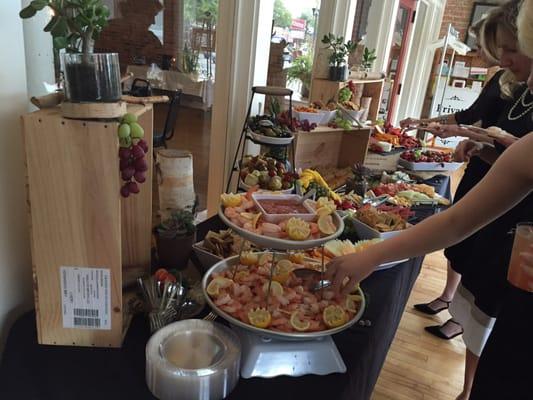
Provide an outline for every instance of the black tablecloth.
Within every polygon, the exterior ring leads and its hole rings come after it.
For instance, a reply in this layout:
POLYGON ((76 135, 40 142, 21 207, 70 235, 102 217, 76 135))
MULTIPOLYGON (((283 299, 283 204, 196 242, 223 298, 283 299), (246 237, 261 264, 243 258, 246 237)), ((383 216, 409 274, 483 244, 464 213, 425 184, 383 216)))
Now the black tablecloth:
MULTIPOLYGON (((133 320, 121 349, 109 349, 47 346, 37 344, 35 316, 32 312, 21 317, 14 325, 9 334, 0 370, 0 399, 48 400, 97 399, 153 399, 145 383, 144 370, 145 364, 144 349, 149 336, 148 325, 143 316, 136 316, 133 320)), ((355 326, 333 337, 347 367, 347 373, 322 376, 311 375, 297 378, 282 377, 267 379, 242 379, 228 398, 233 399, 308 399, 341 399, 360 400, 369 399, 395 334, 412 287, 419 273, 424 258, 415 258, 388 270, 376 272, 360 284, 367 297, 368 303, 363 318, 371 321, 371 326, 355 326)), ((449 197, 449 179, 441 179, 436 182, 440 193, 449 197)), ((203 225, 199 231, 199 238, 214 224, 210 222, 203 225)))

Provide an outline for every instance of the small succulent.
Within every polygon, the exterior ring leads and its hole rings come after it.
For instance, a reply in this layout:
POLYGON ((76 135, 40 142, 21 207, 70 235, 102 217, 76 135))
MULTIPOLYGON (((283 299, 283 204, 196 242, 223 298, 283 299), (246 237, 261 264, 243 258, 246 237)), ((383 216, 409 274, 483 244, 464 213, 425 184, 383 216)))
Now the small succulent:
POLYGON ((194 211, 178 209, 173 211, 172 212, 169 218, 160 223, 156 228, 156 230, 160 237, 171 239, 180 236, 187 236, 191 235, 196 231, 196 227, 194 223, 194 211))

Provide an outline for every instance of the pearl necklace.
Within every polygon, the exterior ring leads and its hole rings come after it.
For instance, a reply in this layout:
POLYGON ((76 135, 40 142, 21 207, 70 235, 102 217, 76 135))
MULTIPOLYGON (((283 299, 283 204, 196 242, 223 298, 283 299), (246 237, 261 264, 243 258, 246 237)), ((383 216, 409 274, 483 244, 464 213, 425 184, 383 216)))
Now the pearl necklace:
POLYGON ((522 95, 519 98, 514 104, 511 108, 508 114, 508 120, 513 121, 517 120, 521 118, 533 110, 533 102, 527 104, 525 103, 525 99, 530 88, 526 88, 522 95), (517 116, 513 116, 513 113, 519 104, 521 104, 525 107, 527 107, 524 111, 517 116))

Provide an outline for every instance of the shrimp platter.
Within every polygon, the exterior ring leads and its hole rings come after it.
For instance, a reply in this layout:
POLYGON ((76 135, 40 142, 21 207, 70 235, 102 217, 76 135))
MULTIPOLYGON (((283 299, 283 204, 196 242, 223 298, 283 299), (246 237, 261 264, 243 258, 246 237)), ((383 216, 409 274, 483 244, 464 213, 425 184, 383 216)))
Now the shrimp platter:
POLYGON ((203 278, 204 293, 212 309, 231 323, 255 331, 267 333, 271 336, 298 339, 304 339, 332 334, 348 328, 361 317, 365 304, 364 297, 360 288, 354 288, 353 292, 345 296, 337 295, 331 290, 324 289, 313 292, 306 283, 294 275, 293 271, 298 268, 308 268, 319 269, 320 265, 314 260, 304 257, 303 253, 276 253, 264 252, 260 253, 244 252, 239 256, 235 256, 221 261, 211 268, 203 278))

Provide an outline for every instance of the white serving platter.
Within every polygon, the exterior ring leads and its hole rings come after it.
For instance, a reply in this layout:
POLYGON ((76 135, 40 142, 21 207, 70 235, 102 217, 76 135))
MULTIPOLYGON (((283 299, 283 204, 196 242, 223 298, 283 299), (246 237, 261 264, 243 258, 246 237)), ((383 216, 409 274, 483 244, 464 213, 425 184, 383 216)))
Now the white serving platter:
POLYGON ((412 171, 442 171, 440 172, 449 171, 454 171, 461 167, 463 163, 457 162, 442 163, 430 162, 412 162, 399 158, 399 164, 405 168, 412 171))

